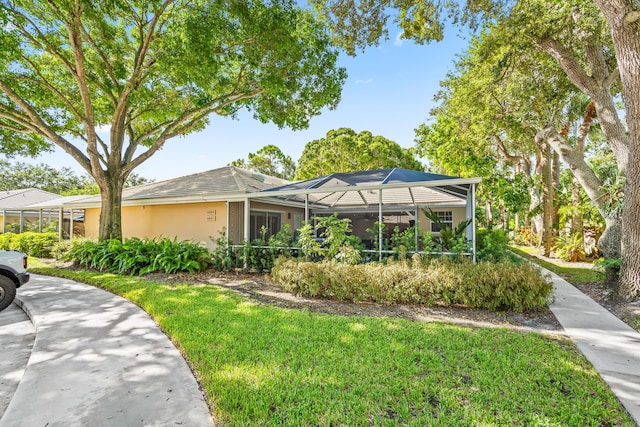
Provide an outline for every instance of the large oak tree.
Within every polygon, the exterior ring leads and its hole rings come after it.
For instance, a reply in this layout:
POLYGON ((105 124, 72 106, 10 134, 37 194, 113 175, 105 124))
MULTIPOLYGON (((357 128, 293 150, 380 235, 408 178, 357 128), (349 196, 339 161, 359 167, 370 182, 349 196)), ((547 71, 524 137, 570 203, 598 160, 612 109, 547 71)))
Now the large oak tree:
POLYGON ((121 238, 121 196, 124 183, 133 170, 163 147, 167 141, 205 128, 212 113, 232 117, 241 107, 251 110, 257 119, 296 129, 306 127, 310 117, 337 104, 345 77, 344 70, 336 66, 337 53, 331 46, 326 28, 310 12, 300 9, 293 0, 220 1, 212 0, 8 0, 0 2, 0 148, 6 151, 28 148, 33 152, 54 143, 74 158, 99 184, 102 202, 99 233, 100 239, 121 238))

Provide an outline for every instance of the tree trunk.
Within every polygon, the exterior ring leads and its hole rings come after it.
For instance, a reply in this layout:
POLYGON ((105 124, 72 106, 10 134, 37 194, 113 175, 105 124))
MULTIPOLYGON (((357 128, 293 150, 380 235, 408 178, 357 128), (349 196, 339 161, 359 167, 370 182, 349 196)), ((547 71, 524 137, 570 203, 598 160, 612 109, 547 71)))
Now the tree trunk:
POLYGON ((638 298, 640 294, 640 222, 637 217, 640 207, 640 14, 635 0, 594 0, 603 13, 610 27, 623 89, 627 123, 629 132, 629 155, 627 165, 624 211, 622 219, 622 252, 619 291, 622 296, 628 298, 638 298))
MULTIPOLYGON (((584 157, 586 139, 590 131, 593 121, 597 117, 595 105, 593 99, 586 105, 583 121, 580 127, 576 142, 575 150, 578 155, 584 157)), ((571 230, 571 234, 578 234, 584 242, 584 225, 583 216, 576 207, 580 205, 581 201, 581 186, 579 180, 574 176, 572 184, 572 203, 575 209, 575 212, 572 217, 571 230)))
MULTIPOLYGON (((611 259, 619 259, 621 256, 621 247, 620 242, 623 237, 622 234, 622 223, 620 218, 614 217, 605 218, 606 227, 598 242, 598 246, 602 249, 604 258, 608 260, 611 259)), ((615 291, 618 283, 618 272, 616 268, 608 267, 605 269, 606 275, 606 284, 615 291)))
POLYGON ((560 187, 560 161, 559 154, 550 148, 552 151, 553 156, 552 161, 552 171, 553 201, 552 199, 553 208, 552 206, 553 212, 552 214, 553 218, 553 236, 556 237, 559 235, 560 220, 559 207, 559 203, 557 197, 560 187))
POLYGON ((550 256, 554 242, 553 223, 553 217, 554 209, 553 205, 554 197, 553 178, 552 155, 551 150, 549 145, 543 144, 541 148, 542 152, 542 162, 541 166, 542 170, 543 209, 543 219, 542 244, 544 251, 544 256, 550 256))
POLYGON ((101 190, 101 204, 99 233, 98 240, 104 240, 113 239, 122 240, 122 217, 121 213, 122 201, 122 193, 124 186, 124 179, 120 178, 112 178, 108 175, 96 179, 101 190))
POLYGON ((576 178, 574 177, 572 184, 572 203, 575 209, 574 213, 571 220, 571 234, 573 235, 578 234, 584 242, 584 224, 583 217, 576 207, 581 203, 581 188, 580 184, 576 178))

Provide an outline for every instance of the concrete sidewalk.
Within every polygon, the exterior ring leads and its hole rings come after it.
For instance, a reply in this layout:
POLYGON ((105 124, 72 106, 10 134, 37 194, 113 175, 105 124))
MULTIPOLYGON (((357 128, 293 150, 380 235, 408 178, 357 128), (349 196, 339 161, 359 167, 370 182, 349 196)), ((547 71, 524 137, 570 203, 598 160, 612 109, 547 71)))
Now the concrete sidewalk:
POLYGON ((555 290, 554 295, 555 299, 550 308, 570 338, 595 368, 627 410, 637 425, 640 425, 640 334, 562 278, 546 269, 541 269, 551 274, 555 290))
POLYGON ((36 329, 36 336, 31 355, 24 374, 6 411, 0 421, 0 427, 19 426, 166 426, 173 425, 196 426, 213 426, 208 407, 192 373, 177 349, 143 310, 124 299, 93 287, 58 278, 33 275, 31 281, 18 291, 17 301, 29 315, 36 329))
POLYGON ((23 310, 15 304, 11 304, 8 308, 0 312, 0 340, 2 352, 2 356, 0 359, 0 419, 11 401, 20 381, 23 376, 30 357, 35 338, 35 330, 31 321, 23 310))

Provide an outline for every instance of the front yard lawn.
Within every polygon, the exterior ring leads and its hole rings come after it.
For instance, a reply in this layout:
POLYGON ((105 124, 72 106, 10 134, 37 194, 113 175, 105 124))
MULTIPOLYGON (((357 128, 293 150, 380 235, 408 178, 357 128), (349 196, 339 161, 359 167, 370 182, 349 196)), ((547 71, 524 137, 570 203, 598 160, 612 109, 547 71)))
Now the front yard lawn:
POLYGON ((187 358, 211 401, 214 415, 220 425, 368 426, 373 425, 449 426, 460 425, 570 425, 574 426, 633 425, 597 373, 568 340, 502 329, 463 327, 440 323, 426 323, 390 318, 349 317, 278 308, 256 303, 231 291, 212 285, 167 284, 129 276, 41 267, 32 272, 64 277, 95 285, 125 297, 144 308, 157 321, 187 358))

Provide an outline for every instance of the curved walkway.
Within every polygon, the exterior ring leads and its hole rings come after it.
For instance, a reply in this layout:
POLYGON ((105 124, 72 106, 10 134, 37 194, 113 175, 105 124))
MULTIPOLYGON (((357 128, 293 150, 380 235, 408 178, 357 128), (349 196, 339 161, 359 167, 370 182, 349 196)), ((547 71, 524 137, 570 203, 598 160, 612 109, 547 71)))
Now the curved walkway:
POLYGON ((635 423, 640 426, 640 334, 636 331, 558 275, 542 268, 543 271, 550 274, 555 288, 553 301, 550 308, 570 338, 598 372, 631 416, 635 423))
POLYGON ((0 422, 0 427, 19 426, 202 426, 214 426, 208 407, 192 373, 177 349, 143 310, 124 299, 94 287, 59 278, 32 275, 31 281, 18 291, 17 301, 27 313, 35 326, 36 337, 26 369, 0 422))
POLYGON ((2 355, 0 358, 0 419, 8 406, 17 388, 20 381, 23 376, 31 353, 35 338, 35 330, 31 321, 21 308, 12 303, 8 308, 0 312, 0 339, 2 355))

